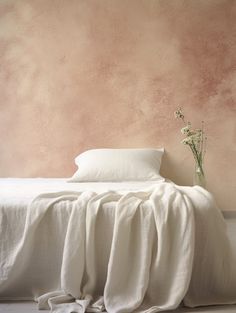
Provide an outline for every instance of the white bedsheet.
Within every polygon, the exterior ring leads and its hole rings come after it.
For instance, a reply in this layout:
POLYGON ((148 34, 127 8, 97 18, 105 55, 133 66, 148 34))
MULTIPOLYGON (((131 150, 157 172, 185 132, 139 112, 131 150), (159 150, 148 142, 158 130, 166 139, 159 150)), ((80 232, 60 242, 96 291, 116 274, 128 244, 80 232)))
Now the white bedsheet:
POLYGON ((0 197, 1 201, 5 201, 12 204, 16 199, 16 201, 21 200, 27 203, 32 199, 42 193, 56 192, 65 191, 79 191, 92 190, 95 192, 103 192, 111 190, 117 191, 125 193, 127 191, 138 190, 152 186, 162 182, 161 180, 155 181, 146 181, 124 182, 93 182, 75 183, 67 182, 67 178, 28 178, 24 179, 18 178, 0 178, 0 197))
POLYGON ((43 181, 40 188, 40 180, 25 181, 23 188, 19 180, 14 180, 14 184, 5 182, 5 191, 1 188, 0 269, 0 299, 38 299, 40 308, 51 308, 53 312, 68 312, 101 311, 105 309, 109 312, 128 312, 137 311, 154 312, 175 308, 183 301, 189 306, 230 303, 236 303, 236 277, 235 256, 232 251, 227 237, 225 223, 210 194, 199 187, 181 187, 168 183, 148 184, 150 183, 136 183, 108 185, 88 184, 69 184, 62 180, 56 180, 54 185, 46 188, 43 181), (31 201, 35 196, 44 191, 48 192, 31 201))

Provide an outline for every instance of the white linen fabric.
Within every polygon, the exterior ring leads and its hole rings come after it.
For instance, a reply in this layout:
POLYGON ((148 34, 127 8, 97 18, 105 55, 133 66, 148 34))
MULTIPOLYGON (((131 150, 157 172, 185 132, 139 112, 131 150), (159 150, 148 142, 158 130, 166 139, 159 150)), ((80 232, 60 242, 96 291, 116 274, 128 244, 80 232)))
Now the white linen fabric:
POLYGON ((97 193, 105 192, 110 191, 118 191, 123 194, 129 191, 140 190, 153 186, 162 181, 137 181, 133 182, 129 181, 123 182, 83 182, 79 183, 67 182, 68 178, 0 178, 0 205, 3 204, 7 206, 19 206, 19 200, 23 204, 27 205, 32 200, 40 194, 43 193, 47 193, 65 191, 76 191, 80 192, 90 190, 92 190, 97 193))
POLYGON ((173 184, 161 182, 148 188, 124 192, 114 191, 97 192, 93 191, 70 191, 42 194, 31 202, 27 209, 7 210, 3 205, 3 210, 0 232, 0 299, 35 297, 38 301, 40 310, 50 308, 52 312, 60 313, 105 311, 110 312, 155 312, 174 309, 184 300, 185 305, 192 306, 215 304, 236 303, 236 277, 235 258, 226 235, 225 223, 210 194, 200 187, 180 187, 173 184), (10 211, 14 212, 14 220, 10 211))
POLYGON ((162 156, 164 152, 164 148, 158 149, 152 149, 97 149, 87 150, 75 158, 75 162, 78 167, 78 169, 71 179, 67 180, 70 182, 88 182, 97 181, 104 182, 108 181, 112 182, 121 181, 130 181, 163 180, 159 173, 160 169, 162 156))

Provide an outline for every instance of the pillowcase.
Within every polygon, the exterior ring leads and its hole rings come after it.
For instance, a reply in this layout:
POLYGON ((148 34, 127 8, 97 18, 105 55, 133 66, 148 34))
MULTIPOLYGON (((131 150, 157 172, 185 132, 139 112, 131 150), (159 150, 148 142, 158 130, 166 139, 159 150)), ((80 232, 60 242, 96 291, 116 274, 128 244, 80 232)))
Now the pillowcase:
POLYGON ((79 155, 75 158, 75 162, 78 167, 78 169, 74 175, 67 181, 72 182, 108 182, 127 181, 145 181, 149 180, 154 181, 159 180, 163 180, 159 173, 162 156, 164 152, 164 148, 159 149, 96 149, 88 150, 79 155))

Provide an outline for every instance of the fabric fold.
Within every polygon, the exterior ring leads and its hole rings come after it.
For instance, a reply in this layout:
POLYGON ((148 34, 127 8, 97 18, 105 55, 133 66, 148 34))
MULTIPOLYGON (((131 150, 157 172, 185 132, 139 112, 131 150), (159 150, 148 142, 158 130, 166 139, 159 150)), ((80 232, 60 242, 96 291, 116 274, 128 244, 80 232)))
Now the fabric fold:
POLYGON ((93 312, 101 312, 105 311, 113 313, 134 312, 159 312, 177 308, 182 301, 189 306, 224 303, 236 303, 236 282, 235 255, 232 254, 226 233, 224 221, 211 195, 199 187, 182 187, 169 183, 160 183, 144 190, 122 193, 111 191, 96 193, 92 191, 80 192, 64 192, 39 195, 27 208, 24 231, 7 251, 1 240, 0 250, 4 252, 1 262, 1 270, 4 274, 0 282, 0 293, 5 292, 26 273, 34 251, 38 251, 37 258, 46 258, 43 253, 47 252, 51 261, 47 268, 53 268, 54 262, 61 274, 57 277, 50 276, 56 280, 47 288, 45 283, 46 275, 43 280, 36 279, 32 282, 35 294, 41 293, 37 298, 39 309, 50 309, 52 313, 93 312), (55 237, 41 240, 40 232, 45 231, 49 219, 53 219, 46 230, 55 237), (53 251, 58 251, 54 259, 50 252, 49 240, 53 251), (53 223, 58 226, 52 233, 50 227, 53 223), (61 250, 54 250, 56 244, 62 246, 61 250), (57 214, 66 211, 64 215, 57 214))

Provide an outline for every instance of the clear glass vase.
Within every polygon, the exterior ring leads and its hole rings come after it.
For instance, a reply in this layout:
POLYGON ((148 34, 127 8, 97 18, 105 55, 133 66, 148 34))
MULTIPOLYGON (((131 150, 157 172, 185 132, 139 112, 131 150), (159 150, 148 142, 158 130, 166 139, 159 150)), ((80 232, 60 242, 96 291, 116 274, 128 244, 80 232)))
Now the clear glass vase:
POLYGON ((196 162, 195 166, 193 182, 194 185, 202 186, 200 187, 206 188, 206 182, 205 175, 202 163, 200 167, 196 162))

